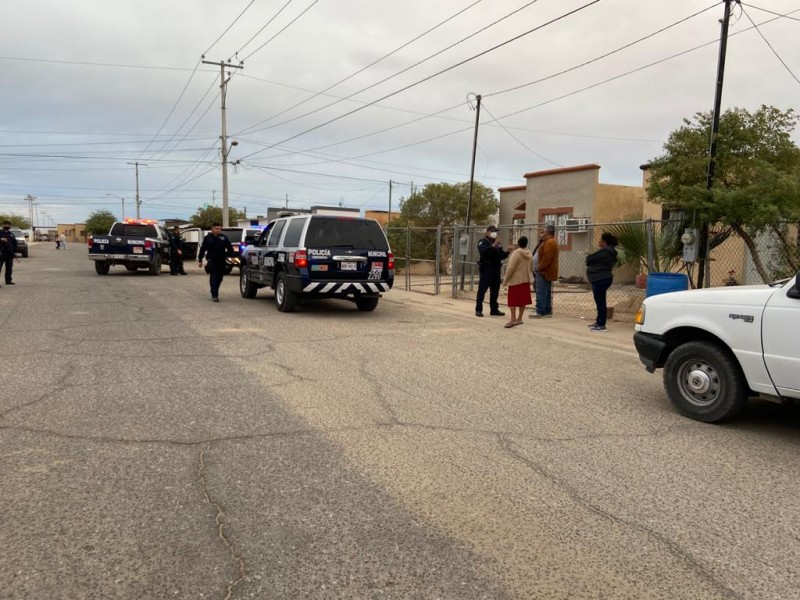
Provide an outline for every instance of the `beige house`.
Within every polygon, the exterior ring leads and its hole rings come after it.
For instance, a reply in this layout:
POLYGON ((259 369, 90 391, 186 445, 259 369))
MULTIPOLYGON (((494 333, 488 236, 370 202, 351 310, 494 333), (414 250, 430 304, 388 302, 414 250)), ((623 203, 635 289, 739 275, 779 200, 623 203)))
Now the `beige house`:
POLYGON ((86 243, 87 239, 86 232, 86 224, 78 223, 76 224, 58 224, 56 229, 57 229, 56 235, 59 236, 63 233, 65 236, 67 243, 86 243))

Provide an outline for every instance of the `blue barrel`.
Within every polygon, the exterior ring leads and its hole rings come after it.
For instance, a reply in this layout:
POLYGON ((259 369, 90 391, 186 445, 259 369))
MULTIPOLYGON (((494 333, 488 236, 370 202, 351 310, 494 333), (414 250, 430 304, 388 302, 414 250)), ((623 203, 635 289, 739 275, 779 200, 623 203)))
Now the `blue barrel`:
POLYGON ((687 275, 682 273, 651 273, 647 275, 646 292, 646 297, 677 291, 689 290, 689 283, 687 275))

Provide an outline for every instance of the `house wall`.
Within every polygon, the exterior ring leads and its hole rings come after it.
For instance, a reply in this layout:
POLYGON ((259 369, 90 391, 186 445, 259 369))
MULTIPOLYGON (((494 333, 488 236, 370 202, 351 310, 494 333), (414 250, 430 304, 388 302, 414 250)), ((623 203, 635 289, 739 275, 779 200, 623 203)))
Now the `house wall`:
MULTIPOLYGON (((605 184, 597 184, 594 208, 591 214, 592 222, 602 224, 618 222, 632 218, 641 219, 646 198, 645 190, 637 186, 628 186, 605 184)), ((598 240, 601 231, 596 231, 598 240)))
POLYGON ((526 203, 526 223, 540 223, 543 215, 555 210, 569 208, 572 216, 591 216, 595 200, 596 187, 599 182, 599 168, 549 174, 527 178, 526 203))
MULTIPOLYGON (((523 185, 518 187, 502 189, 500 191, 500 202, 498 224, 507 225, 512 224, 515 211, 515 207, 526 200, 526 189, 523 185)), ((505 228, 501 230, 500 237, 504 244, 508 244, 512 242, 511 238, 511 232, 505 228)), ((526 216, 525 221, 529 222, 526 216)))

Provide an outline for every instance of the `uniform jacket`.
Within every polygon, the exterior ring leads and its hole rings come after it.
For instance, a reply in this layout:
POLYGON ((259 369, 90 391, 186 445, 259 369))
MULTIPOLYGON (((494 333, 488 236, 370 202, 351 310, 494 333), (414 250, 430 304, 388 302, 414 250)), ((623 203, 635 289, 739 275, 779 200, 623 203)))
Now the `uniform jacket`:
POLYGON ((543 241, 538 250, 538 265, 537 270, 547 281, 556 281, 558 278, 558 264, 559 250, 558 243, 553 236, 543 241))
POLYGON ((198 261, 202 261, 204 255, 209 263, 224 264, 227 258, 234 258, 235 256, 232 246, 227 237, 223 234, 216 236, 212 232, 205 236, 198 255, 198 261))
POLYGON ((184 241, 181 236, 174 234, 170 234, 170 248, 175 251, 181 250, 182 252, 184 245, 184 241))
POLYGON ((10 256, 17 252, 17 241, 13 232, 0 229, 0 252, 4 257, 9 255, 8 253, 10 249, 10 256))
POLYGON ((502 284, 504 286, 512 286, 525 283, 530 284, 532 278, 533 260, 533 254, 526 248, 518 248, 511 253, 502 284))
POLYGON ((586 261, 587 268, 586 273, 588 281, 592 283, 613 277, 612 270, 616 263, 618 253, 615 247, 611 246, 606 246, 587 256, 586 261))
POLYGON ((478 243, 479 260, 478 264, 482 266, 489 266, 495 268, 499 271, 503 260, 509 255, 501 246, 494 246, 494 240, 484 237, 478 243))

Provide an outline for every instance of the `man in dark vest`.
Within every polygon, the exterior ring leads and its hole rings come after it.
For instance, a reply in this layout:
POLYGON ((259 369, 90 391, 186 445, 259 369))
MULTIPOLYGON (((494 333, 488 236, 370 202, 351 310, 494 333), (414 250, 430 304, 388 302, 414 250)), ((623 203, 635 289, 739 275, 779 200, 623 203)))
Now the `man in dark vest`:
POLYGON ((0 230, 0 271, 5 265, 5 281, 6 285, 14 285, 12 279, 13 263, 17 249, 17 241, 14 233, 10 230, 11 226, 11 222, 6 220, 3 224, 2 230, 0 230))
POLYGON ((506 314, 499 310, 498 299, 501 282, 501 275, 502 261, 510 254, 502 246, 498 236, 498 230, 496 226, 491 225, 486 228, 484 237, 478 243, 479 261, 479 283, 476 301, 475 313, 477 317, 483 317, 483 303, 486 291, 489 290, 490 316, 502 316, 506 314))
POLYGON ((172 234, 170 236, 170 269, 171 275, 186 275, 183 263, 183 253, 184 241, 181 236, 179 226, 175 225, 173 228, 172 234))

